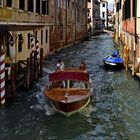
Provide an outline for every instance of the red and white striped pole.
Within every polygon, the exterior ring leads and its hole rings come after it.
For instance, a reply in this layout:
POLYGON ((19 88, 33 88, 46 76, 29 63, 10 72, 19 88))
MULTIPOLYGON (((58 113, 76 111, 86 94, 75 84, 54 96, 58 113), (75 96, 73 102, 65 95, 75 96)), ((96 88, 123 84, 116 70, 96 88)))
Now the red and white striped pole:
POLYGON ((4 64, 5 54, 3 48, 3 46, 0 46, 0 103, 3 104, 5 103, 5 62, 4 64))
POLYGON ((31 55, 33 59, 34 55, 35 49, 34 44, 34 39, 32 35, 31 37, 31 55))
POLYGON ((40 57, 40 56, 39 43, 38 39, 37 41, 36 39, 36 51, 37 55, 36 53, 37 57, 36 55, 37 59, 38 61, 40 57))

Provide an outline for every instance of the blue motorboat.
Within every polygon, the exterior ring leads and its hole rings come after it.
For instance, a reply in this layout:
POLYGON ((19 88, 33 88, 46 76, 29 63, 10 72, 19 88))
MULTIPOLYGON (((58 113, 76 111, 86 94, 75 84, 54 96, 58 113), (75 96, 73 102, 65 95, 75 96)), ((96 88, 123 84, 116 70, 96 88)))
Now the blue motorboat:
POLYGON ((113 55, 110 55, 103 59, 103 61, 105 65, 106 66, 111 67, 115 67, 122 68, 123 66, 123 60, 120 56, 118 51, 116 51, 111 54, 113 55))

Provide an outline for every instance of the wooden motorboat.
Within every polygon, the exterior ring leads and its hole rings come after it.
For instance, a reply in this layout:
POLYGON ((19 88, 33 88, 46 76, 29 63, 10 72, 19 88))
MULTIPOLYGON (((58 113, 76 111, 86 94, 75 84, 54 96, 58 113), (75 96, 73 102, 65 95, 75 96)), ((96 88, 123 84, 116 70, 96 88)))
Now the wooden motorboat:
POLYGON ((49 74, 49 84, 45 89, 45 95, 49 100, 53 108, 67 116, 69 116, 77 112, 88 105, 90 101, 90 98, 92 90, 91 85, 91 81, 89 77, 89 74, 85 71, 84 71, 77 69, 65 69, 64 71, 60 71, 49 74))

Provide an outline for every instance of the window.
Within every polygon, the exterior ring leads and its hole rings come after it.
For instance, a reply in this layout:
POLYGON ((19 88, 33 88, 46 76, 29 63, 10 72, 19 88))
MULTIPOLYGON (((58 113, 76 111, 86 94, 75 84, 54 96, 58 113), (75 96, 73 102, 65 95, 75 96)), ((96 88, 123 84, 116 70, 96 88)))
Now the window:
POLYGON ((103 2, 102 7, 105 7, 105 3, 104 4, 103 2))
POLYGON ((58 0, 58 7, 60 7, 61 3, 60 5, 60 0, 58 0))
POLYGON ((105 18, 105 12, 102 12, 102 18, 105 18))
POLYGON ((42 14, 44 14, 48 15, 49 13, 49 2, 45 0, 46 1, 42 1, 42 14))
POLYGON ((19 0, 19 9, 24 10, 25 8, 25 0, 19 0))
POLYGON ((31 43, 31 35, 32 34, 28 33, 28 49, 30 49, 31 43))
POLYGON ((46 44, 48 41, 48 30, 46 30, 46 44))
POLYGON ((125 19, 131 18, 130 17, 130 0, 126 0, 128 1, 125 1, 124 6, 125 4, 125 19))
POLYGON ((41 46, 43 43, 43 30, 41 30, 41 46))
POLYGON ((22 34, 19 34, 18 37, 18 52, 21 52, 22 50, 22 45, 24 40, 23 39, 22 34))
POLYGON ((68 10, 70 6, 70 0, 68 0, 68 10))
POLYGON ((136 0, 133 0, 133 17, 137 16, 136 15, 136 0))
POLYGON ((3 0, 0 0, 0 7, 4 6, 3 5, 3 0))
POLYGON ((28 0, 28 11, 33 12, 33 0, 28 0))
POLYGON ((40 13, 40 0, 36 0, 36 13, 40 13))
POLYGON ((68 6, 66 1, 63 1, 63 7, 65 10, 67 6, 68 6))
POLYGON ((6 6, 8 7, 12 7, 12 0, 6 0, 6 6))
POLYGON ((121 8, 121 0, 119 0, 116 7, 116 11, 118 12, 121 8))

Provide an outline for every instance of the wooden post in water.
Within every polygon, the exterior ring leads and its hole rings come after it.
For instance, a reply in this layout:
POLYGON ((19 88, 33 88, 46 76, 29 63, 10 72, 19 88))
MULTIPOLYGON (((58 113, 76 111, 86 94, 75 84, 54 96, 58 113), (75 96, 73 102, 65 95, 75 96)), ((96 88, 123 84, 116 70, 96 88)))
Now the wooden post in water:
POLYGON ((43 48, 41 48, 40 51, 40 74, 42 77, 43 71, 43 48))
POLYGON ((16 64, 14 63, 12 63, 11 70, 11 96, 12 100, 15 98, 16 94, 16 64))
POLYGON ((33 65, 34 63, 34 80, 37 80, 37 62, 35 61, 37 61, 36 57, 36 53, 34 53, 35 55, 34 54, 34 58, 33 61, 34 59, 33 65))
POLYGON ((30 86, 32 84, 33 80, 34 73, 33 62, 33 58, 31 53, 30 58, 30 86))
POLYGON ((30 60, 31 59, 27 58, 27 68, 26 81, 26 86, 28 90, 30 86, 31 73, 30 70, 30 60))

